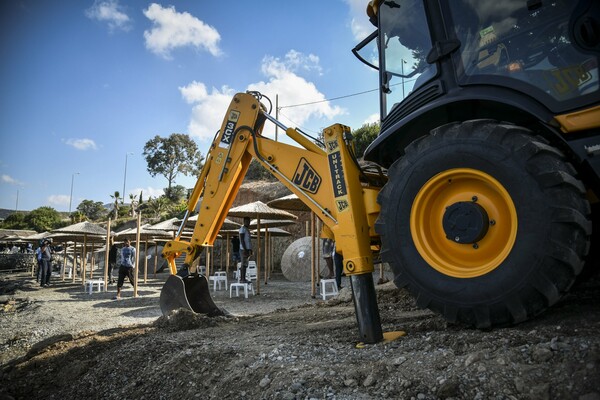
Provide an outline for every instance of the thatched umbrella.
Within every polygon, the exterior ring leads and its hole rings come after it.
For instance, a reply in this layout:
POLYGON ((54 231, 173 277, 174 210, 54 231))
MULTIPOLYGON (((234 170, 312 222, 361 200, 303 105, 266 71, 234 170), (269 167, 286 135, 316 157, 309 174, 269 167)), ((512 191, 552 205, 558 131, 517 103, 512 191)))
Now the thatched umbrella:
POLYGON ((23 238, 25 241, 34 243, 38 242, 43 239, 50 235, 50 232, 46 231, 45 232, 39 233, 29 236, 23 238))
MULTIPOLYGON (((271 207, 284 210, 293 211, 311 211, 311 224, 310 234, 312 246, 311 251, 311 290, 313 298, 316 294, 316 279, 317 261, 316 259, 319 252, 319 242, 316 238, 315 225, 315 213, 295 194, 291 194, 271 201, 268 203, 271 207)), ((306 233, 308 237, 308 228, 307 226, 306 233)))
MULTIPOLYGON (((93 251, 94 243, 99 243, 104 241, 104 236, 97 234, 99 228, 103 234, 105 233, 104 229, 94 224, 88 222, 84 222, 51 231, 47 238, 61 242, 65 244, 66 249, 66 242, 74 242, 75 249, 74 250, 72 277, 72 282, 74 283, 76 279, 76 254, 77 242, 82 243, 81 247, 82 273, 81 271, 82 284, 85 285, 86 266, 88 243, 93 245, 91 247, 93 251), (70 232, 65 229, 73 227, 70 232), (81 225, 86 223, 90 225, 81 225)), ((64 268, 61 277, 64 281, 64 268)), ((90 269, 91 273, 93 274, 93 269, 90 269)), ((65 264, 66 262, 66 253, 65 255, 65 264)))
MULTIPOLYGON (((294 215, 282 210, 275 209, 268 206, 262 202, 257 201, 255 202, 229 209, 228 216, 233 217, 242 217, 257 218, 257 226, 259 233, 257 236, 257 277, 260 276, 261 247, 260 244, 260 218, 273 219, 284 219, 289 220, 298 218, 294 215)), ((257 279, 256 286, 257 284, 256 292, 260 295, 260 288, 259 279, 257 279)))
MULTIPOLYGON (((85 277, 86 259, 87 255, 86 251, 88 235, 96 237, 101 237, 103 241, 106 233, 106 230, 99 225, 86 221, 78 223, 62 228, 57 229, 52 231, 52 233, 67 234, 71 234, 82 235, 84 244, 83 251, 82 274, 82 282, 85 287, 85 277)), ((72 275, 75 277, 75 274, 72 275)))
POLYGON ((147 226, 146 229, 151 230, 159 230, 166 231, 177 232, 180 226, 180 220, 177 218, 173 218, 169 219, 153 225, 147 226))
POLYGON ((303 202, 299 198, 296 194, 291 194, 268 202, 267 205, 273 208, 290 211, 310 211, 310 208, 303 202))

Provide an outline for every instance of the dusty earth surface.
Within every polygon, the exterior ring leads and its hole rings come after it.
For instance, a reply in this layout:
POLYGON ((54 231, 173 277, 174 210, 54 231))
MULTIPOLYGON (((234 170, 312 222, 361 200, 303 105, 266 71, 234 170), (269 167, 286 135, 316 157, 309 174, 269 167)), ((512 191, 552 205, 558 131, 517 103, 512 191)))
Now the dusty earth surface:
POLYGON ((216 303, 236 316, 211 318, 180 311, 169 317, 160 317, 158 294, 166 274, 140 287, 140 297, 134 298, 128 287, 122 301, 112 301, 112 292, 85 294, 80 284, 58 283, 49 288, 39 289, 24 275, 0 276, 0 399, 254 399, 258 398, 277 399, 563 399, 600 400, 600 285, 597 279, 579 284, 554 307, 534 320, 509 328, 482 331, 449 324, 429 311, 417 309, 411 297, 391 284, 377 285, 380 312, 384 331, 404 331, 405 335, 392 342, 365 346, 357 342, 357 329, 352 300, 346 287, 337 298, 326 301, 311 298, 309 284, 290 283, 280 278, 261 288, 260 296, 230 299, 224 291, 214 293, 216 303))

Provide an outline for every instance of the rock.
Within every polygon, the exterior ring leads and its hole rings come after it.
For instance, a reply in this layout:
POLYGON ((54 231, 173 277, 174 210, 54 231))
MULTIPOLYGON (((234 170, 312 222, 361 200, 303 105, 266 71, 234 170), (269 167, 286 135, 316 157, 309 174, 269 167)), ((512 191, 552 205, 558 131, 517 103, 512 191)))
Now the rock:
POLYGON ((375 379, 373 375, 371 374, 369 374, 365 379, 363 382, 363 386, 366 387, 372 386, 375 381, 375 379))
POLYGON ((301 382, 295 382, 289 387, 289 391, 293 393, 297 393, 301 391, 303 387, 301 382))
POLYGON ((480 361, 483 357, 482 353, 480 352, 476 352, 468 355, 465 360, 465 366, 467 367, 471 365, 476 362, 480 361))
POLYGON ((532 353, 532 357, 534 361, 539 362, 544 362, 549 361, 552 357, 553 356, 552 352, 549 348, 545 347, 542 347, 538 346, 533 349, 532 353))
POLYGON ((265 377, 259 382, 259 386, 262 388, 268 387, 271 382, 271 379, 267 377, 265 377))
POLYGON ((348 379, 344 380, 344 385, 348 387, 353 387, 357 386, 357 381, 354 379, 348 379))
POLYGON ((459 394, 459 384, 457 380, 453 379, 448 379, 440 385, 437 391, 437 396, 443 399, 456 396, 459 394))

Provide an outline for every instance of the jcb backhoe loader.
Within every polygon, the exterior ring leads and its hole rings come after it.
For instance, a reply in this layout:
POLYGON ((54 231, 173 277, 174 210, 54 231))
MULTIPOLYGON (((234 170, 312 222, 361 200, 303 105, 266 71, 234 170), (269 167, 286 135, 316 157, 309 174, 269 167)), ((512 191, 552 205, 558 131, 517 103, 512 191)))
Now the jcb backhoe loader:
POLYGON ((372 278, 373 249, 381 245, 381 257, 392 266, 397 287, 405 287, 415 296, 418 305, 439 312, 448 320, 485 328, 521 322, 542 312, 567 292, 586 263, 598 263, 598 197, 600 193, 600 3, 592 0, 536 0, 504 2, 459 0, 372 0, 366 10, 376 30, 352 50, 360 60, 380 71, 381 133, 365 152, 365 158, 389 169, 386 177, 362 169, 355 158, 349 128, 336 124, 324 130, 324 150, 295 130, 286 128, 267 113, 257 93, 236 94, 207 157, 207 162, 189 202, 188 213, 194 210, 201 195, 200 216, 190 243, 177 239, 167 244, 164 251, 173 272, 160 295, 164 313, 181 306, 208 313, 219 313, 208 293, 205 277, 199 276, 192 264, 203 246, 212 244, 253 157, 303 200, 332 229, 338 248, 343 252, 345 273, 350 275, 361 339, 367 342, 380 341, 382 334, 372 278), (304 148, 299 148, 272 141, 260 135, 267 119, 279 125, 304 148), (176 277, 174 258, 184 252, 190 277, 176 277))

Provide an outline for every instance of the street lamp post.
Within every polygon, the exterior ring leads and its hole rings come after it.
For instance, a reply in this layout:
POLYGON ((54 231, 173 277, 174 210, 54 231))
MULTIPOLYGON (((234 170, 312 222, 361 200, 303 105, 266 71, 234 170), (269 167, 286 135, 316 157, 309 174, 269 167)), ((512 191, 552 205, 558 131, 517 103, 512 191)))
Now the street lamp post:
POLYGON ((402 86, 403 100, 405 97, 405 93, 404 76, 404 64, 407 62, 402 59, 401 60, 401 64, 402 86))
POLYGON ((129 152, 127 153, 126 154, 125 162, 124 175, 124 180, 122 198, 122 204, 124 204, 125 197, 126 181, 127 171, 127 167, 128 155, 132 155, 135 153, 129 152))
POLYGON ((73 191, 74 177, 75 175, 79 175, 79 172, 77 172, 72 174, 72 179, 70 192, 69 207, 69 214, 71 213, 72 199, 73 191))

